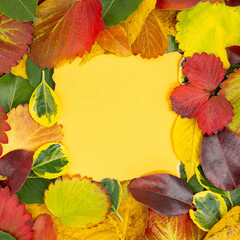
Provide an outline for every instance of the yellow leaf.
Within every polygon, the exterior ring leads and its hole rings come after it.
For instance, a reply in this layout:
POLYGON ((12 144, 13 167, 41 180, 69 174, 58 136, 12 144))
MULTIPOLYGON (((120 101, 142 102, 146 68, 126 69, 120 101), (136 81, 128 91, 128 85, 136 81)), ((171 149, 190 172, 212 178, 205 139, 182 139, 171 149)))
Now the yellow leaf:
POLYGON ((178 158, 182 161, 185 166, 185 170, 187 175, 188 180, 194 175, 196 168, 197 165, 200 164, 200 151, 201 143, 203 135, 202 131, 199 129, 198 124, 196 119, 193 119, 181 118, 181 116, 178 116, 173 130, 173 140, 174 150, 178 158))
POLYGON ((71 228, 63 226, 56 217, 53 216, 47 209, 45 205, 38 205, 36 204, 26 205, 26 211, 32 214, 34 220, 40 215, 46 213, 51 215, 57 234, 59 240, 140 240, 144 233, 147 225, 148 209, 144 206, 133 199, 129 192, 127 187, 130 182, 126 182, 122 184, 123 190, 123 198, 119 208, 119 212, 123 218, 123 222, 113 213, 108 214, 106 220, 96 226, 89 228, 71 228))
POLYGON ((23 149, 31 151, 35 151, 41 146, 46 143, 51 142, 61 142, 62 138, 62 125, 56 124, 49 128, 42 126, 32 119, 28 109, 28 105, 23 105, 25 106, 20 105, 16 108, 12 109, 8 115, 8 119, 7 121, 11 127, 11 131, 7 132, 9 143, 3 145, 3 155, 10 151, 17 149, 23 149))
POLYGON ((29 79, 28 78, 26 74, 26 68, 27 54, 24 55, 22 60, 18 61, 18 65, 14 67, 11 68, 11 73, 16 76, 19 76, 25 79, 29 79))
POLYGON ((143 0, 143 1, 135 13, 130 16, 123 24, 127 32, 128 38, 131 46, 134 43, 137 37, 141 31, 144 24, 150 12, 154 9, 155 9, 156 3, 157 0, 143 0))

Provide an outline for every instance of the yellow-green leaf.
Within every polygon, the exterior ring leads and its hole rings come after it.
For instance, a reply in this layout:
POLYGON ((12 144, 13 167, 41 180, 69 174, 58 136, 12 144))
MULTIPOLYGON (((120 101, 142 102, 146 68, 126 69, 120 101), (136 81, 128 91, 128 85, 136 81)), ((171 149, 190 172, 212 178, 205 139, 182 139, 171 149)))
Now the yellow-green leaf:
POLYGON ((240 18, 240 7, 232 7, 226 6, 224 2, 220 4, 220 3, 211 4, 208 0, 207 2, 201 2, 196 6, 190 9, 181 11, 177 17, 179 21, 176 26, 178 32, 176 36, 176 40, 180 43, 179 48, 184 51, 184 56, 192 56, 195 52, 200 53, 205 52, 209 54, 214 54, 218 57, 220 57, 224 65, 224 68, 229 68, 230 65, 228 60, 227 55, 225 48, 229 46, 236 45, 240 45, 240 36, 239 32, 240 18))
POLYGON ((70 162, 70 161, 67 150, 66 149, 62 144, 58 143, 47 143, 39 148, 35 153, 33 159, 34 160, 33 164, 32 169, 37 176, 44 178, 51 179, 56 178, 64 174, 70 162))
POLYGON ((189 212, 192 219, 195 224, 201 229, 205 231, 209 231, 227 212, 227 206, 223 198, 219 194, 211 192, 212 191, 204 191, 198 193, 194 195, 193 203, 197 208, 197 210, 195 211, 191 209, 189 212))
POLYGON ((174 150, 178 158, 182 161, 185 166, 185 169, 187 176, 188 181, 194 174, 197 165, 200 164, 200 151, 201 143, 203 135, 202 131, 199 129, 198 124, 196 119, 193 119, 181 118, 181 116, 178 116, 173 130, 173 142, 174 150))
POLYGON ((54 92, 46 82, 45 80, 44 71, 42 73, 42 81, 32 94, 29 104, 29 111, 33 119, 40 124, 44 126, 48 127, 52 126, 58 121, 60 113, 60 102, 57 96, 54 92))
POLYGON ((71 178, 66 176, 61 180, 60 178, 56 180, 55 184, 50 184, 48 189, 45 193, 45 203, 49 211, 58 218, 61 224, 68 227, 91 227, 101 222, 105 219, 108 212, 110 208, 109 197, 102 188, 100 184, 95 183, 90 179, 85 177, 81 179, 80 176, 75 176, 71 178))

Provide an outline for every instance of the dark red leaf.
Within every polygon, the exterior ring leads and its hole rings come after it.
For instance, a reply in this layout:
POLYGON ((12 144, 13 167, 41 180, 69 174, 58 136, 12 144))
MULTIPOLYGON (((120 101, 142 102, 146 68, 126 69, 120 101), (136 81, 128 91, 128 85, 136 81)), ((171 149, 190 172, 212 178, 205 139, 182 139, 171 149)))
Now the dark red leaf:
POLYGON ((226 71, 227 70, 223 69, 223 64, 220 59, 220 58, 212 54, 210 56, 206 53, 202 53, 201 55, 197 53, 195 53, 192 57, 188 57, 186 58, 186 62, 183 63, 183 73, 187 76, 190 83, 202 89, 205 89, 213 91, 217 88, 224 78, 225 73, 226 71))
POLYGON ((238 46, 234 45, 236 46, 227 47, 226 49, 228 57, 228 59, 231 65, 240 65, 240 46, 238 46))
POLYGON ((237 135, 228 129, 224 129, 224 131, 220 132, 216 135, 209 136, 205 135, 203 138, 201 149, 201 163, 204 174, 211 184, 218 188, 225 190, 230 191, 234 189, 240 185, 240 140, 237 135))
POLYGON ((219 96, 212 96, 201 108, 198 113, 198 122, 199 126, 203 131, 203 132, 208 134, 209 135, 215 134, 219 131, 223 130, 223 128, 227 126, 229 122, 231 122, 234 115, 233 110, 233 108, 230 102, 221 95, 219 96))
POLYGON ((182 85, 179 87, 175 88, 170 98, 172 102, 172 110, 179 114, 183 117, 192 118, 196 117, 200 108, 201 108, 203 104, 207 102, 210 96, 210 94, 202 89, 199 88, 191 85, 182 85))
POLYGON ((34 233, 34 240, 57 240, 57 236, 52 220, 50 216, 46 214, 45 214, 38 216, 38 217, 35 222, 33 227, 34 233))
POLYGON ((195 208, 192 204, 193 198, 193 194, 189 187, 180 179, 172 175, 166 174, 154 174, 141 177, 133 180, 131 184, 129 185, 129 189, 133 197, 139 202, 147 206, 162 215, 167 216, 176 216, 184 214, 190 210, 188 209, 195 208))
POLYGON ((156 6, 157 7, 161 9, 172 9, 179 10, 191 8, 198 4, 201 1, 199 0, 158 0, 156 6))
POLYGON ((226 5, 231 6, 233 7, 240 6, 240 0, 225 0, 226 5))
POLYGON ((29 151, 23 150, 14 150, 5 155, 1 158, 0 159, 0 175, 8 177, 7 178, 7 179, 0 182, 1 186, 9 186, 10 189, 12 193, 14 193, 18 192, 23 184, 27 178, 32 167, 33 161, 33 153, 29 151))

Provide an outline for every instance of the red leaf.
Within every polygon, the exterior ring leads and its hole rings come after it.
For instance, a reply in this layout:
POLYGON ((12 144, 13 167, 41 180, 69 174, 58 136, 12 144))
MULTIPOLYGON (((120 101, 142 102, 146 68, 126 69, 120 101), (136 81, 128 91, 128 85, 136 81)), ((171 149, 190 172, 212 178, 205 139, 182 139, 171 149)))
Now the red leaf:
POLYGON ((8 138, 5 132, 5 131, 9 131, 11 128, 7 122, 5 121, 8 119, 7 115, 3 112, 4 110, 0 105, 0 157, 2 154, 2 148, 1 143, 6 143, 4 144, 8 143, 8 138))
POLYGON ((32 240, 33 238, 33 233, 32 229, 29 225, 29 221, 32 219, 31 214, 26 214, 25 212, 25 208, 24 204, 19 204, 19 202, 18 198, 15 194, 13 195, 12 196, 8 187, 5 188, 0 188, 0 200, 1 198, 0 205, 0 230, 1 230, 10 234, 15 238, 18 240, 32 240))
POLYGON ((212 96, 201 108, 198 113, 198 122, 199 126, 203 131, 203 132, 209 134, 207 135, 215 134, 219 131, 223 130, 223 128, 227 126, 229 122, 231 122, 234 115, 233 110, 233 108, 230 102, 222 96, 212 96))
POLYGON ((231 65, 240 65, 240 46, 238 46, 234 45, 236 46, 227 47, 226 49, 228 57, 228 59, 231 65))
POLYGON ((182 117, 193 118, 197 116, 199 110, 203 105, 203 104, 207 102, 210 96, 210 94, 205 91, 204 90, 191 85, 182 85, 182 86, 175 88, 170 98, 172 102, 172 110, 181 115, 182 117))
POLYGON ((224 130, 216 135, 209 136, 205 135, 203 138, 201 150, 201 163, 204 174, 211 184, 218 188, 225 190, 230 191, 234 189, 240 185, 240 140, 237 135, 228 129, 224 130))
POLYGON ((36 220, 33 227, 34 233, 34 240, 57 240, 57 236, 56 233, 52 220, 50 216, 46 214, 42 215, 40 215, 36 220))
POLYGON ((11 190, 12 194, 18 192, 23 184, 27 178, 32 167, 33 159, 33 153, 29 151, 23 150, 14 150, 5 155, 1 158, 0 159, 0 173, 2 176, 6 176, 7 178, 6 180, 0 181, 1 186, 9 186, 11 190))
POLYGON ((225 0, 226 5, 231 6, 233 7, 240 6, 240 0, 225 0))
POLYGON ((37 63, 40 67, 44 68, 46 67, 51 68, 55 66, 59 66, 67 62, 71 62, 78 56, 83 57, 85 50, 90 51, 100 31, 104 29, 104 25, 102 17, 102 6, 100 0, 84 0, 80 1, 74 0, 46 0, 38 6, 37 17, 40 20, 34 24, 34 35, 35 39, 31 46, 30 56, 32 60, 37 63))
POLYGON ((32 26, 32 22, 22 22, 9 19, 8 17, 2 14, 0 14, 0 29, 1 27, 0 36, 0 76, 1 74, 10 72, 11 68, 12 67, 17 65, 17 61, 21 59, 24 54, 28 52, 28 47, 27 45, 32 43, 33 36, 32 35, 33 31, 32 26))
POLYGON ((156 8, 157 7, 161 9, 172 9, 179 10, 191 8, 198 4, 201 1, 199 0, 157 0, 156 8))
POLYGON ((129 185, 129 189, 132 195, 136 200, 145 205, 164 216, 176 216, 184 214, 190 210, 188 209, 195 208, 192 204, 193 198, 193 193, 185 183, 180 179, 172 175, 166 174, 154 174, 141 177, 133 180, 131 184, 129 185))
POLYGON ((202 53, 201 55, 197 53, 195 53, 192 57, 188 57, 186 58, 186 62, 183 63, 183 73, 187 76, 190 83, 202 89, 205 89, 213 91, 217 88, 224 78, 225 73, 226 71, 227 70, 223 69, 223 64, 220 59, 220 58, 212 54, 210 56, 206 53, 202 53))

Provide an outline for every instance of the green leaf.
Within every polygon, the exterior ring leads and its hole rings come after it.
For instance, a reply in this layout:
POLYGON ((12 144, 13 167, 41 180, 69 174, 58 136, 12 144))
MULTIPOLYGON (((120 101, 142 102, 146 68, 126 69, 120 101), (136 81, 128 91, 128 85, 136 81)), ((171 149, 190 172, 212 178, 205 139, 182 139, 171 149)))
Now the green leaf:
POLYGON ((167 49, 166 53, 177 51, 179 51, 179 43, 177 43, 174 36, 170 35, 168 35, 169 42, 168 45, 168 51, 167 49))
POLYGON ((111 207, 110 211, 115 213, 119 218, 122 222, 123 220, 118 211, 119 206, 121 202, 122 196, 122 188, 121 184, 118 180, 114 179, 106 178, 104 179, 102 179, 101 182, 103 184, 103 188, 107 189, 107 195, 108 193, 111 197, 111 198, 110 202, 112 203, 112 207, 111 207))
POLYGON ((64 176, 63 179, 57 179, 54 184, 49 184, 49 190, 45 190, 45 203, 49 211, 59 219, 60 223, 68 227, 78 227, 82 228, 87 227, 91 227, 105 220, 106 216, 109 212, 110 206, 108 199, 109 197, 102 188, 101 185, 85 177, 81 179, 80 176, 75 176, 71 178, 68 176, 64 176))
POLYGON ((6 15, 10 18, 19 21, 25 21, 23 22, 31 21, 35 21, 38 19, 34 16, 36 16, 36 12, 38 0, 6 0, 1 0, 0 3, 0 12, 6 15))
POLYGON ((187 177, 185 169, 185 165, 181 162, 179 169, 180 173, 180 177, 183 182, 187 183, 187 177))
POLYGON ((122 22, 124 22, 128 17, 134 13, 142 2, 144 0, 100 0, 102 4, 103 10, 102 8, 102 13, 104 21, 105 26, 108 27, 115 26, 122 22))
POLYGON ((27 179, 24 184, 21 188, 16 194, 21 202, 25 203, 26 204, 43 204, 44 202, 44 200, 43 199, 45 190, 47 189, 50 183, 55 181, 55 179, 50 179, 52 180, 42 178, 34 174, 35 173, 31 171, 27 179))
POLYGON ((211 192, 212 191, 204 191, 198 193, 194 195, 193 204, 196 206, 197 210, 195 211, 191 209, 189 212, 192 219, 195 224, 201 229, 205 231, 209 231, 227 212, 227 206, 223 198, 219 194, 211 192))
POLYGON ((29 85, 29 81, 25 79, 18 76, 14 76, 13 74, 9 73, 0 78, 0 106, 4 107, 4 112, 7 113, 12 109, 16 107, 21 104, 23 105, 26 103, 28 103, 31 96, 34 90, 34 89, 30 83, 29 85))
POLYGON ((0 239, 3 240, 17 240, 15 238, 8 233, 1 231, 0 232, 0 239))
POLYGON ((237 188, 231 191, 230 192, 231 201, 233 206, 240 206, 240 187, 237 187, 237 188))
POLYGON ((52 78, 53 72, 54 74, 54 70, 53 68, 51 69, 46 68, 44 69, 40 68, 37 64, 32 62, 30 58, 28 58, 26 64, 26 73, 28 77, 29 81, 35 88, 41 83, 42 79, 42 71, 46 72, 45 73, 45 79, 47 84, 54 90, 55 88, 55 83, 52 78))
POLYGON ((38 148, 33 157, 33 164, 32 169, 34 173, 40 177, 50 179, 56 178, 64 174, 70 162, 70 161, 67 150, 66 149, 62 144, 58 143, 48 143, 38 148))
POLYGON ((30 99, 29 106, 29 111, 33 119, 40 124, 44 126, 48 127, 52 126, 58 121, 60 113, 60 102, 57 96, 53 90, 48 85, 45 80, 45 72, 43 71, 42 77, 42 81, 33 93, 30 99))
POLYGON ((200 184, 197 178, 196 174, 194 174, 187 183, 187 184, 190 188, 192 190, 193 194, 195 194, 199 192, 204 191, 204 187, 200 184))

